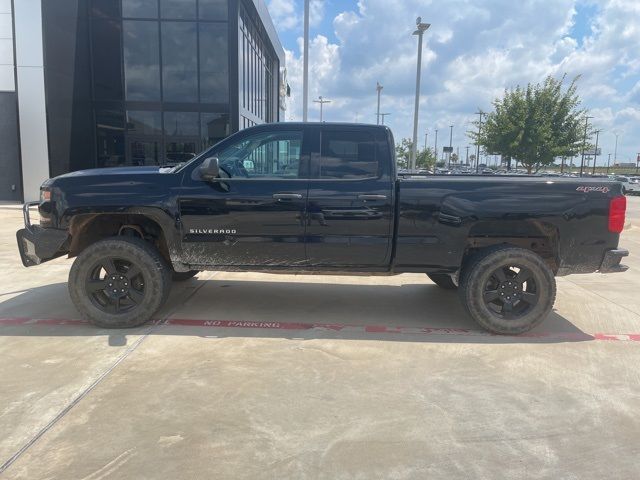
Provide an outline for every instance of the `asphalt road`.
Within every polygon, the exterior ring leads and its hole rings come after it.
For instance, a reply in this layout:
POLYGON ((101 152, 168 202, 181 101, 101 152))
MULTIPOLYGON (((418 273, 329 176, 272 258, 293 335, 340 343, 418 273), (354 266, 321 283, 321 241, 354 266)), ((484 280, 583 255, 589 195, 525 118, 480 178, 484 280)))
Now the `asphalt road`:
POLYGON ((640 478, 640 275, 640 198, 629 198, 629 222, 620 244, 633 252, 626 263, 632 268, 624 274, 574 276, 559 279, 557 307, 546 322, 526 337, 500 337, 484 334, 463 312, 454 293, 441 291, 423 275, 388 277, 301 276, 207 272, 175 287, 156 324, 125 331, 100 330, 83 324, 70 301, 65 284, 71 261, 62 259, 27 270, 20 265, 14 236, 22 217, 16 206, 0 206, 0 421, 0 479, 157 479, 161 478, 270 479, 565 479, 640 478))

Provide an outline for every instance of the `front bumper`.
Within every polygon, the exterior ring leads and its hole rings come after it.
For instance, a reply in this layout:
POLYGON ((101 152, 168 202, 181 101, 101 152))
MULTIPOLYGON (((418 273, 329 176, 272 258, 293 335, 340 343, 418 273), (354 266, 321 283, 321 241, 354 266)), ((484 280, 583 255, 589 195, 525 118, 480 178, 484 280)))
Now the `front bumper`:
POLYGON ((606 251, 603 260, 599 269, 599 273, 610 273, 623 272, 628 270, 628 266, 620 264, 621 260, 625 257, 629 255, 628 250, 624 249, 615 249, 606 251))
POLYGON ((24 205, 23 209, 25 228, 20 230, 16 234, 18 247, 23 265, 26 267, 34 266, 63 255, 69 250, 66 248, 69 237, 68 231, 51 228, 43 228, 39 226, 31 224, 29 216, 29 208, 39 203, 37 202, 31 202, 24 205))

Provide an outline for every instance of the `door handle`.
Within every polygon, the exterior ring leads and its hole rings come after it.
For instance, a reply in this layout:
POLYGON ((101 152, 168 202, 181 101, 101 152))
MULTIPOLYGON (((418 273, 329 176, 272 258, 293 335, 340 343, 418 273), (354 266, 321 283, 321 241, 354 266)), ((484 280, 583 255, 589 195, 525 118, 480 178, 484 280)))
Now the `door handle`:
POLYGON ((363 200, 386 200, 388 197, 386 195, 372 194, 360 194, 359 196, 358 194, 358 199, 363 200))
POLYGON ((290 193, 275 193, 277 194, 273 194, 273 198, 279 200, 286 200, 301 199, 303 198, 302 194, 290 193))

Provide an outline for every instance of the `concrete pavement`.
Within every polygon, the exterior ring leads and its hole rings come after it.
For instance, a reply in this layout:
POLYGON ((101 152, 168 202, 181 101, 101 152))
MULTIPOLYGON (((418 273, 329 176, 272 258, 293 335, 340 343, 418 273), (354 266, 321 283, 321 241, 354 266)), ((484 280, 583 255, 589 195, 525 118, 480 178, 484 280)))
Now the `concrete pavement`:
POLYGON ((65 289, 70 260, 61 259, 28 270, 21 266, 13 238, 22 218, 16 207, 0 206, 0 346, 0 464, 5 464, 0 478, 23 479, 187 478, 246 479, 496 478, 585 479, 640 478, 640 373, 640 335, 640 304, 640 262, 633 254, 640 246, 640 198, 629 197, 629 225, 620 244, 632 251, 626 274, 574 276, 559 279, 557 306, 549 319, 528 337, 486 336, 465 316, 454 293, 439 290, 423 274, 388 277, 302 276, 206 272, 176 287, 158 318, 164 324, 119 331, 100 330, 81 323, 65 289))

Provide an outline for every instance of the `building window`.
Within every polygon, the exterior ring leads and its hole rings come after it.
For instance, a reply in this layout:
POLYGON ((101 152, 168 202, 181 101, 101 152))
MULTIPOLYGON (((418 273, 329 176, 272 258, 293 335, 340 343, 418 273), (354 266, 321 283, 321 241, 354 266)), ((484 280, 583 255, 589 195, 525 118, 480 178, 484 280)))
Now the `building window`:
POLYGON ((124 134, 124 112, 119 110, 97 110, 95 113, 97 137, 97 166, 101 168, 104 167, 113 167, 120 166, 125 164, 124 134))
POLYGON ((240 34, 239 42, 240 82, 240 111, 242 116, 251 124, 266 122, 271 122, 277 119, 277 110, 278 106, 274 100, 274 92, 277 92, 278 75, 273 74, 279 70, 277 59, 270 45, 264 28, 256 17, 241 5, 239 22, 240 34))
POLYGON ((112 0, 92 0, 91 5, 91 15, 96 17, 109 18, 120 18, 120 2, 112 0))
POLYGON ((198 76, 197 47, 197 24, 192 22, 162 22, 162 67, 163 89, 163 101, 168 102, 196 103, 198 99, 198 76))
POLYGON ((168 136, 186 136, 199 137, 199 114, 196 112, 164 112, 164 133, 168 136))
POLYGON ((197 13, 196 4, 196 0, 161 0, 161 17, 164 19, 186 19, 191 20, 196 19, 197 13))
POLYGON ((160 76, 158 22, 124 20, 123 25, 123 38, 124 68, 126 100, 135 101, 160 101, 160 76))
MULTIPOLYGON (((124 18, 158 18, 158 0, 122 0, 122 14, 124 18)), ((102 0, 103 3, 109 0, 102 0)), ((117 2, 111 0, 113 4, 117 2)))
POLYGON ((91 32, 92 34, 92 50, 95 52, 100 52, 100 56, 93 56, 94 97, 99 100, 121 100, 123 95, 121 72, 122 64, 120 41, 122 32, 120 22, 112 19, 96 18, 92 20, 91 32))
POLYGON ((228 136, 230 132, 229 114, 209 113, 201 113, 201 136, 202 148, 205 149, 217 143, 228 136))
POLYGON ((157 111, 127 111, 127 132, 131 135, 162 135, 161 116, 161 112, 157 111))
POLYGON ((203 20, 226 21, 228 17, 228 0, 199 0, 199 19, 203 20))
POLYGON ((228 54, 228 29, 226 23, 200 23, 200 101, 203 103, 228 103, 229 99, 229 77, 228 54))

